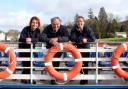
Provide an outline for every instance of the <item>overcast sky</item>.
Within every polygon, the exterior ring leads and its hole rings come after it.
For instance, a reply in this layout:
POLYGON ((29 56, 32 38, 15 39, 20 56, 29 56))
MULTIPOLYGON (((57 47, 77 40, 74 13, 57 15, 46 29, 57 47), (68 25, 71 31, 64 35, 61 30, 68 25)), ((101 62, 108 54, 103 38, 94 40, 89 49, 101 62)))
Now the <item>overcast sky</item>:
POLYGON ((101 7, 104 7, 106 12, 108 13, 112 13, 115 17, 116 16, 120 18, 120 20, 124 20, 127 15, 128 17, 128 0, 1 0, 0 5, 0 30, 7 31, 11 29, 15 29, 21 31, 24 26, 28 25, 29 21, 32 16, 38 16, 41 20, 42 23, 48 24, 50 23, 50 19, 55 16, 59 16, 62 20, 62 22, 63 24, 70 21, 71 22, 72 22, 74 17, 76 14, 77 13, 80 15, 84 16, 87 19, 88 12, 89 8, 92 8, 93 11, 95 16, 97 16, 101 7))

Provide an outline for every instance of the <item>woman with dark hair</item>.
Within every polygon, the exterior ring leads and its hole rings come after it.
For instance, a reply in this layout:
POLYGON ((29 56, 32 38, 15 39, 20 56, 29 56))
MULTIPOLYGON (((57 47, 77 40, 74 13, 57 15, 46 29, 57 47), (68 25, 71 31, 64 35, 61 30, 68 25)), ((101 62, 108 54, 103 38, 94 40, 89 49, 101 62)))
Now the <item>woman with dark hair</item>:
MULTIPOLYGON (((80 16, 79 15, 76 19, 75 24, 72 30, 71 29, 71 33, 70 38, 73 43, 74 41, 74 45, 78 48, 90 48, 90 44, 87 42, 94 42, 95 40, 95 36, 92 30, 85 24, 85 20, 84 17, 80 16)), ((82 57, 89 57, 89 53, 87 52, 81 52, 82 57)), ((80 84, 85 84, 89 81, 85 80, 82 80, 81 79, 80 84)), ((83 67, 87 67, 88 66, 88 62, 83 62, 83 67)), ((88 70, 87 69, 83 69, 82 73, 88 74, 88 70)))
MULTIPOLYGON (((35 45, 38 41, 39 43, 41 33, 40 32, 40 28, 39 30, 40 24, 40 19, 38 17, 34 16, 30 19, 29 26, 24 27, 20 34, 19 43, 20 41, 19 45, 19 49, 30 49, 31 48, 31 44, 33 44, 33 48, 35 48, 35 45)), ((29 57, 30 59, 31 54, 30 56, 30 52, 20 52, 20 55, 18 56, 23 57, 29 57)), ((22 63, 23 67, 30 67, 30 61, 23 61, 22 63)), ((25 74, 30 74, 30 69, 23 69, 22 73, 25 74)), ((30 81, 23 80, 22 82, 25 83, 30 83, 30 81)))

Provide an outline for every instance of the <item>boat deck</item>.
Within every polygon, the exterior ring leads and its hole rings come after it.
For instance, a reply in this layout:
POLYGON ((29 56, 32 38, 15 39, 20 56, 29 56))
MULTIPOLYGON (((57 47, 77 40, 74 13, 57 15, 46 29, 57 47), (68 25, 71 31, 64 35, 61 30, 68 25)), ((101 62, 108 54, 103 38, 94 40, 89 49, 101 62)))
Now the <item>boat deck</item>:
MULTIPOLYGON (((18 49, 16 45, 14 44, 8 44, 15 50, 17 57, 17 64, 16 71, 8 78, 0 81, 0 88, 32 88, 53 89, 96 89, 101 88, 105 89, 109 89, 120 88, 120 89, 124 88, 128 89, 128 81, 121 78, 116 75, 112 69, 111 62, 111 57, 113 52, 118 45, 116 45, 108 47, 97 47, 97 42, 95 46, 90 48, 91 49, 79 49, 80 52, 90 52, 90 57, 86 58, 82 58, 83 61, 87 61, 89 62, 89 66, 88 67, 84 67, 82 68, 86 68, 90 71, 89 72, 88 74, 83 74, 79 73, 76 77, 69 81, 60 81, 56 80, 57 84, 55 85, 51 85, 50 80, 55 80, 54 78, 49 75, 45 69, 44 62, 44 57, 47 53, 47 49, 46 48, 42 46, 35 49, 18 49), (31 52, 32 56, 27 58, 22 58, 17 55, 19 55, 18 53, 20 52, 31 52), (31 66, 29 67, 23 67, 22 65, 22 61, 29 61, 31 62, 31 66), (30 74, 22 74, 22 69, 25 69, 28 68, 32 71, 31 72, 30 74), (88 84, 82 85, 79 83, 81 79, 83 79, 88 80, 88 84), (30 83, 26 84, 21 82, 22 79, 29 80, 30 80, 30 83), (38 56, 35 57, 33 54, 34 52, 38 53, 38 56), (36 81, 36 84, 33 83, 33 80, 36 81)), ((53 61, 60 61, 60 66, 55 68, 62 70, 64 70, 60 72, 66 72, 70 70, 73 66, 74 63, 72 55, 68 52, 68 56, 59 58, 53 58, 53 61)), ((121 68, 122 68, 127 71, 128 70, 127 57, 127 52, 124 52, 120 58, 120 62, 121 68)), ((8 56, 6 55, 2 56, 1 55, 0 61, 2 61, 1 66, 1 71, 8 67, 8 56)))

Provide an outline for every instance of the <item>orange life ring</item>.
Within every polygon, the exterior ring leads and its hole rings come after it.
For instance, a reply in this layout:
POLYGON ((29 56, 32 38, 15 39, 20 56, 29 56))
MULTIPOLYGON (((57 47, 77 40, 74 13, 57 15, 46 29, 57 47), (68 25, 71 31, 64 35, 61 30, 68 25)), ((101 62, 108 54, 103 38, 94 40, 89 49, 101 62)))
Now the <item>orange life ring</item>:
POLYGON ((45 60, 45 64, 47 72, 53 77, 58 80, 64 80, 65 81, 70 80, 76 76, 80 71, 82 67, 82 64, 81 55, 79 51, 76 47, 71 44, 67 43, 66 44, 65 42, 63 46, 65 47, 59 46, 61 47, 53 47, 49 49, 47 54, 44 59, 45 60), (73 68, 68 72, 66 73, 62 73, 55 70, 52 64, 52 59, 55 54, 60 51, 61 51, 61 48, 64 48, 64 50, 71 52, 75 60, 75 64, 73 68))
POLYGON ((5 79, 9 77, 14 71, 16 67, 16 57, 15 53, 13 49, 9 47, 5 44, 0 43, 0 51, 7 53, 7 54, 9 58, 9 64, 7 68, 3 71, 0 72, 0 79, 5 79))
POLYGON ((109 47, 111 46, 109 45, 104 43, 100 43, 99 42, 98 47, 106 47, 104 48, 109 47))
POLYGON ((112 64, 112 68, 116 74, 120 77, 125 78, 123 79, 128 79, 128 72, 124 71, 120 66, 119 63, 119 59, 122 53, 126 51, 127 49, 128 51, 128 42, 124 43, 118 46, 115 50, 112 57, 112 62, 111 60, 112 64))

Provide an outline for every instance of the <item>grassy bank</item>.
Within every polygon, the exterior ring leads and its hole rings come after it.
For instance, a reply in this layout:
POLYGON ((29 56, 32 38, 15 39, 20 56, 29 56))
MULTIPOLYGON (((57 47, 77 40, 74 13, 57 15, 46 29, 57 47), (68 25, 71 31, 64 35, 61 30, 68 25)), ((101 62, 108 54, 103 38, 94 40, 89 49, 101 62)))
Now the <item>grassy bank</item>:
POLYGON ((99 41, 106 42, 127 42, 128 40, 128 38, 104 38, 102 39, 98 39, 99 41))

